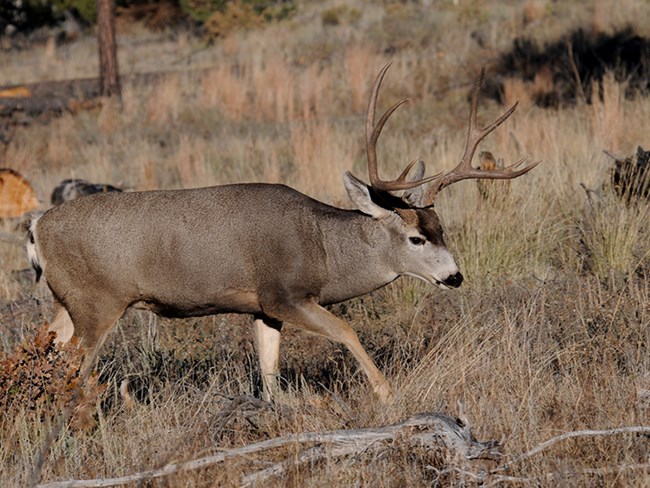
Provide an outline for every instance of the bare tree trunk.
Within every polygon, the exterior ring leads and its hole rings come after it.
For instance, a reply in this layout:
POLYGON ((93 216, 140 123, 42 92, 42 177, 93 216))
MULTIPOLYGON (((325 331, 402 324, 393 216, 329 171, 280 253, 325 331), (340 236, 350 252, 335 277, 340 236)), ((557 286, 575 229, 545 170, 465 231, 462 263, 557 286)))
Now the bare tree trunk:
POLYGON ((97 17, 98 37, 100 68, 100 83, 102 96, 117 96, 121 101, 121 90, 119 80, 119 72, 116 51, 113 0, 97 0, 97 17))

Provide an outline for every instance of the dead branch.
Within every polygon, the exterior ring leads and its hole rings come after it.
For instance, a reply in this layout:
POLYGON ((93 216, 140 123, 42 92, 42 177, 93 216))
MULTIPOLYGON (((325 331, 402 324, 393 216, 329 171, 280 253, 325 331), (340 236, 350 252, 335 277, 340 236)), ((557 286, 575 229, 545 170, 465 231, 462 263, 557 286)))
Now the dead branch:
POLYGON ((506 467, 510 464, 516 463, 529 458, 537 454, 551 446, 566 439, 581 437, 607 436, 627 433, 646 434, 650 434, 650 426, 629 426, 627 427, 623 427, 601 430, 584 430, 568 432, 552 438, 538 445, 525 453, 518 456, 511 461, 506 467))
POLYGON ((538 486, 547 484, 555 478, 568 475, 574 477, 577 481, 577 477, 586 475, 597 476, 616 475, 632 471, 643 471, 650 472, 650 464, 642 463, 637 463, 633 464, 628 464, 617 466, 609 466, 601 468, 589 468, 579 471, 569 471, 554 473, 546 473, 540 476, 527 478, 528 477, 518 477, 503 475, 493 475, 489 477, 489 483, 485 484, 488 478, 486 473, 482 473, 478 476, 473 476, 474 479, 481 483, 486 488, 503 485, 505 483, 512 483, 518 486, 538 486))
POLYGON ((324 459, 332 459, 353 454, 358 454, 368 448, 371 445, 361 447, 352 443, 343 445, 331 447, 320 444, 315 446, 301 453, 296 459, 290 458, 275 464, 263 470, 250 474, 242 479, 241 487, 260 486, 260 483, 272 477, 281 475, 289 469, 298 465, 302 465, 324 459))
POLYGON ((629 471, 643 471, 650 472, 650 464, 644 463, 636 463, 634 464, 629 464, 618 466, 600 468, 586 469, 584 472, 584 474, 599 476, 614 474, 617 474, 629 471))
MULTIPOLYGON (((297 458, 300 463, 362 452, 371 446, 380 442, 401 440, 408 441, 410 445, 436 450, 445 449, 457 458, 466 460, 479 459, 488 459, 497 460, 502 456, 496 441, 482 442, 476 440, 471 433, 470 426, 462 421, 445 415, 428 413, 416 415, 396 424, 378 428, 372 428, 295 434, 284 436, 237 448, 225 450, 217 454, 185 462, 167 465, 162 468, 109 479, 71 480, 40 484, 39 488, 80 488, 116 486, 148 479, 163 477, 178 472, 200 469, 222 462, 228 458, 253 454, 281 447, 293 445, 316 444, 305 451, 297 458)), ((246 477, 243 481, 244 487, 284 472, 293 460, 282 462, 246 477)))
MULTIPOLYGON (((530 458, 556 443, 567 439, 581 437, 606 436, 628 433, 650 435, 650 426, 630 426, 601 430, 585 430, 568 432, 550 439, 536 446, 525 453, 518 456, 508 463, 489 471, 482 471, 478 473, 469 472, 461 467, 453 466, 437 471, 439 475, 453 473, 470 478, 482 486, 491 487, 511 483, 522 486, 538 486, 566 473, 547 473, 534 477, 520 477, 503 474, 503 472, 509 470, 514 463, 530 458)), ((598 468, 589 468, 569 474, 577 476, 585 475, 600 476, 612 474, 617 474, 630 471, 650 471, 650 464, 643 463, 609 466, 598 468)))

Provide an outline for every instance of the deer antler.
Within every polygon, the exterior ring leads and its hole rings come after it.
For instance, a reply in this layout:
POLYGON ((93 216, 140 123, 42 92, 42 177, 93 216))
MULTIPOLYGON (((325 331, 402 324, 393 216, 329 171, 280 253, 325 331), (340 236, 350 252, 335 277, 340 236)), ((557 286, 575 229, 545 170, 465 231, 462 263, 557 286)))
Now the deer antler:
POLYGON ((511 179, 521 176, 540 164, 541 160, 527 165, 521 169, 517 169, 525 162, 526 158, 521 159, 515 163, 499 170, 482 170, 471 167, 471 162, 478 144, 489 134, 510 117, 517 107, 518 101, 490 125, 482 129, 477 124, 477 110, 480 91, 485 74, 485 67, 483 67, 474 88, 471 105, 467 140, 464 153, 460 162, 455 168, 438 177, 427 193, 425 200, 426 205, 432 204, 439 191, 453 183, 466 179, 511 179))
POLYGON ((399 101, 389 108, 382 116, 375 126, 375 117, 376 103, 379 89, 386 73, 392 62, 388 62, 382 69, 378 75, 372 89, 367 112, 366 135, 366 144, 368 163, 368 169, 371 187, 376 190, 385 191, 405 190, 417 187, 435 179, 440 176, 439 174, 413 181, 407 181, 406 178, 413 165, 419 160, 414 160, 406 166, 397 179, 389 181, 384 181, 379 178, 378 171, 376 145, 382 130, 389 117, 402 105, 409 100, 405 99, 399 101))

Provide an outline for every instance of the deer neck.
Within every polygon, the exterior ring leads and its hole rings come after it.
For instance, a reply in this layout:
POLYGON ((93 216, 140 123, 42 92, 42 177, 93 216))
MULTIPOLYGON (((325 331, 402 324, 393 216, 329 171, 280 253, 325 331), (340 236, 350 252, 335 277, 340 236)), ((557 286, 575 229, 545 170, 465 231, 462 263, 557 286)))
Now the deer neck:
POLYGON ((399 276, 391 267, 390 239, 388 233, 381 223, 371 217, 351 211, 346 219, 326 224, 323 229, 323 243, 327 278, 321 293, 322 303, 335 303, 366 294, 395 280, 399 276), (336 226, 336 231, 329 226, 336 226))

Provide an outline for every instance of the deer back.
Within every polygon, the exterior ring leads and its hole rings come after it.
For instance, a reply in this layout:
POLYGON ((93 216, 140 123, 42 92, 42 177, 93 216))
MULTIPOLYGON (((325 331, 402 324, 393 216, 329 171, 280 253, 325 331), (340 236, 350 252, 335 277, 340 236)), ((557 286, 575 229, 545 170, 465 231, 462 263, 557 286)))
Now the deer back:
POLYGON ((143 303, 166 315, 190 315, 224 311, 259 312, 261 301, 312 295, 325 302, 340 301, 369 291, 397 277, 387 269, 385 254, 389 252, 386 232, 373 219, 358 212, 339 209, 314 200, 284 185, 258 184, 239 184, 188 190, 98 194, 69 202, 50 210, 38 220, 35 232, 47 281, 53 291, 65 301, 66 295, 101 288, 103 293, 113 293, 129 303, 143 303))

